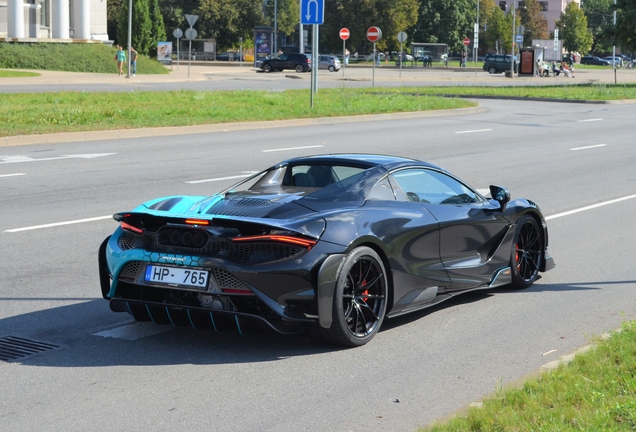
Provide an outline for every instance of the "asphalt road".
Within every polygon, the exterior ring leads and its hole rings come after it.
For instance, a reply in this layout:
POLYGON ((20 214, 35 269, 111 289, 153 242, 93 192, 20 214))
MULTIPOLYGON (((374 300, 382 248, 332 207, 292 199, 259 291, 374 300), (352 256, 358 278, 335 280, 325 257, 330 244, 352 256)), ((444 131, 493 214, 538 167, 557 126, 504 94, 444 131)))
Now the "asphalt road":
POLYGON ((341 431, 410 431, 448 414, 590 341, 593 336, 618 327, 623 320, 636 319, 636 281, 633 270, 633 246, 636 242, 636 151, 632 142, 636 105, 592 105, 502 101, 480 101, 489 112, 471 115, 353 123, 83 143, 0 148, 0 337, 13 336, 51 343, 60 347, 20 361, 0 363, 0 422, 3 430, 88 430, 341 431), (266 332, 244 335, 134 324, 127 315, 112 313, 99 293, 96 252, 101 241, 117 227, 109 215, 129 209, 150 198, 179 193, 207 195, 250 173, 288 157, 325 152, 375 152, 417 157, 443 166, 481 190, 494 183, 508 187, 513 196, 535 200, 549 219, 550 249, 558 266, 529 289, 521 291, 498 289, 469 294, 425 311, 389 320, 371 343, 355 350, 318 344, 306 336, 283 336, 266 332))

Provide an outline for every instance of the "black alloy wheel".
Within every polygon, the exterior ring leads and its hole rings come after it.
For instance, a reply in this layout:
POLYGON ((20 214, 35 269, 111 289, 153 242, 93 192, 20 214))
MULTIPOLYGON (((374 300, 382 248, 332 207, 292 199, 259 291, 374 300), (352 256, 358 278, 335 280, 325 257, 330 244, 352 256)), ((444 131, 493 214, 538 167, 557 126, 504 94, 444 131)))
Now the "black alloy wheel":
POLYGON ((373 249, 366 247, 359 247, 350 252, 343 264, 339 273, 334 294, 333 312, 333 319, 331 328, 327 330, 333 342, 342 345, 353 347, 364 345, 372 339, 378 331, 385 317, 388 287, 388 283, 385 269, 381 259, 373 249))
POLYGON ((497 73, 497 69, 493 66, 491 66, 488 71, 489 71, 490 74, 495 74, 497 73))
POLYGON ((304 69, 303 65, 299 64, 297 66, 296 64, 295 71, 299 73, 301 72, 304 72, 305 68, 304 69))
POLYGON ((272 68, 270 64, 264 64, 263 67, 263 71, 267 73, 267 72, 271 72, 272 68))
POLYGON ((533 217, 525 215, 518 221, 513 241, 511 261, 510 265, 512 270, 512 288, 518 289, 527 288, 538 279, 539 268, 543 253, 543 241, 539 225, 533 217))

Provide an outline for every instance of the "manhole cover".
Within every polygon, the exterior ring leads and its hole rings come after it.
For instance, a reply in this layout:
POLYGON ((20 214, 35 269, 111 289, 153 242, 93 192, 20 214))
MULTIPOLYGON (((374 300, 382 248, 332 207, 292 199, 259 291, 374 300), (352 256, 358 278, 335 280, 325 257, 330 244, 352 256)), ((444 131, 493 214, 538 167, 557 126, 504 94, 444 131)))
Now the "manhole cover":
POLYGON ((8 362, 24 358, 43 352, 58 348, 60 347, 54 344, 31 340, 13 336, 9 336, 0 338, 0 361, 8 362))

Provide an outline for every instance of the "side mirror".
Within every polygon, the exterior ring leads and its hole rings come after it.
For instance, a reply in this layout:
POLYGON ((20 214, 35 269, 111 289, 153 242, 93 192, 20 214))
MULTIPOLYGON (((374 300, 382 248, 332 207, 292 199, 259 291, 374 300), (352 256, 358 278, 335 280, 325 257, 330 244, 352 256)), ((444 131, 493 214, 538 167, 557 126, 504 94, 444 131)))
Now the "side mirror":
POLYGON ((506 188, 499 186, 493 185, 489 185, 490 192, 492 199, 496 200, 500 204, 502 212, 504 211, 507 203, 511 200, 510 192, 506 188))

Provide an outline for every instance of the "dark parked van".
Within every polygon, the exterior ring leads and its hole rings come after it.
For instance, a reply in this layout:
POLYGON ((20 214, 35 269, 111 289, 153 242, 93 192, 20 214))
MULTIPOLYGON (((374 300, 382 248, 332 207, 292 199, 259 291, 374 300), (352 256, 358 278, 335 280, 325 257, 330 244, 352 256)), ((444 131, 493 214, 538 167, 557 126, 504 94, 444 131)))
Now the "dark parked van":
MULTIPOLYGON (((491 74, 501 73, 507 71, 511 71, 511 66, 510 62, 511 56, 509 55, 492 54, 488 54, 485 58, 483 68, 483 70, 487 71, 491 74)), ((515 56, 515 72, 517 72, 518 64, 515 56)))

